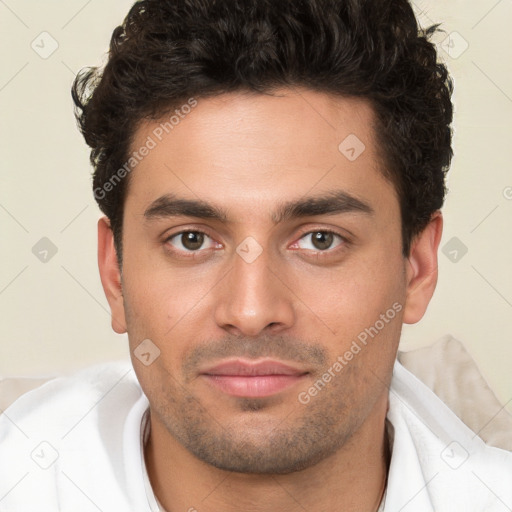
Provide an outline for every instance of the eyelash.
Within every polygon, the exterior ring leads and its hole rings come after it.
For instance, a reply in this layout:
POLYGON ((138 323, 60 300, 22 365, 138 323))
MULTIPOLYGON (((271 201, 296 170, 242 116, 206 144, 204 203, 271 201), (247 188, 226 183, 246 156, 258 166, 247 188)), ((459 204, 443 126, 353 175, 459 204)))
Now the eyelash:
MULTIPOLYGON (((318 257, 327 256, 331 255, 347 246, 349 242, 348 238, 333 230, 327 229, 312 229, 306 231, 299 236, 297 240, 294 244, 303 239, 307 235, 311 235, 317 233, 331 234, 337 237, 341 240, 339 244, 332 248, 324 250, 310 250, 312 249, 307 250, 309 253, 314 254, 318 257)), ((299 248, 295 250, 301 250, 299 248)))
MULTIPOLYGON (((318 233, 332 234, 341 240, 339 244, 333 248, 322 250, 308 250, 306 251, 318 258, 329 256, 345 248, 350 245, 350 241, 348 238, 333 230, 327 229, 311 229, 302 233, 292 245, 296 244, 307 235, 318 233)), ((209 238, 215 242, 213 238, 206 231, 199 229, 184 229, 165 238, 164 243, 168 251, 185 258, 197 258, 200 254, 209 249, 199 249, 195 251, 186 251, 173 248, 169 243, 173 239, 187 233, 199 233, 209 238)), ((299 248, 292 250, 301 250, 299 248)))
POLYGON ((201 255, 201 253, 204 253, 205 249, 200 249, 196 251, 188 251, 175 249, 170 243, 171 240, 180 236, 187 233, 198 233, 203 235, 213 240, 214 240, 206 231, 199 229, 185 229, 169 236, 165 238, 164 243, 165 246, 168 251, 174 254, 176 254, 183 258, 189 258, 194 259, 201 255))

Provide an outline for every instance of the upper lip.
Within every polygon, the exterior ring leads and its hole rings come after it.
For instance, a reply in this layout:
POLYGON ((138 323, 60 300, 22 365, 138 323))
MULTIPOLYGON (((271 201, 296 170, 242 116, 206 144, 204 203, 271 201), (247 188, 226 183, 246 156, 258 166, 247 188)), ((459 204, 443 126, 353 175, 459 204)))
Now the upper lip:
POLYGON ((246 360, 238 358, 225 361, 206 368, 200 371, 200 374, 213 375, 248 376, 279 375, 301 375, 309 372, 295 367, 276 360, 267 359, 263 360, 246 360))

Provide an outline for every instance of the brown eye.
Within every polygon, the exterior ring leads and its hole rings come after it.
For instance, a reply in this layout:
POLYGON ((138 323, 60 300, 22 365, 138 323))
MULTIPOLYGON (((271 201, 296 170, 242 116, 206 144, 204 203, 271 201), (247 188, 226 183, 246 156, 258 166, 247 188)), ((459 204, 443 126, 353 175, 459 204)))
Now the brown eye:
POLYGON ((313 232, 307 233, 299 240, 298 244, 299 248, 317 251, 326 251, 335 247, 343 243, 345 240, 341 235, 328 231, 317 231, 313 232))
POLYGON ((333 242, 334 238, 333 234, 329 232, 317 232, 312 234, 312 242, 315 247, 320 250, 325 250, 329 249, 333 242))
POLYGON ((213 243, 212 239, 207 235, 199 231, 186 231, 184 232, 178 233, 170 237, 167 241, 169 243, 176 249, 185 252, 192 252, 211 247, 213 243))
POLYGON ((196 232, 188 232, 181 235, 182 239, 182 243, 185 248, 189 250, 196 250, 200 248, 203 244, 204 240, 204 234, 196 232))

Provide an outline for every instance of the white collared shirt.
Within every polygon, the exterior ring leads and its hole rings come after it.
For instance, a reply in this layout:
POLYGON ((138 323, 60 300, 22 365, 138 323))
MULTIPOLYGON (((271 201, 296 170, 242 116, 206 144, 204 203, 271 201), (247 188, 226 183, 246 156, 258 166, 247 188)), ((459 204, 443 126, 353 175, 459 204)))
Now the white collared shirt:
MULTIPOLYGON (((157 512, 161 510, 151 488, 144 462, 144 435, 149 404, 138 383, 130 363, 111 363, 89 368, 70 377, 55 379, 22 396, 0 416, 0 512, 157 512)), ((380 510, 385 512, 505 512, 512 510, 512 452, 488 446, 456 417, 440 399, 397 361, 395 365, 389 396, 388 424, 392 434, 392 452, 387 488, 380 510)))

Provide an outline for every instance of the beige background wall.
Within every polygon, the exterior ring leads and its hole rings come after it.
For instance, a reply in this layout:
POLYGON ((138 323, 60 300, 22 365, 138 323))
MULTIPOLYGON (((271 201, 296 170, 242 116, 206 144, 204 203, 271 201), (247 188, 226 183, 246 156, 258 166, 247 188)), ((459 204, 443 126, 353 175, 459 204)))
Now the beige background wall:
MULTIPOLYGON (((113 28, 121 21, 132 2, 125 0, 74 0, 70 1, 0 0, 0 47, 3 51, 0 72, 0 170, 0 223, 2 263, 0 269, 0 375, 50 375, 67 372, 96 362, 128 356, 126 338, 111 332, 107 302, 104 298, 97 271, 95 230, 99 212, 92 197, 88 151, 75 126, 69 90, 75 73, 83 66, 101 64, 113 28)), ((435 40, 454 77, 456 90, 455 155, 448 183, 450 191, 444 211, 445 225, 439 264, 440 278, 437 292, 422 323, 404 327, 402 346, 404 350, 427 345, 448 332, 463 341, 503 403, 512 409, 512 69, 510 64, 512 45, 512 3, 506 0, 450 1, 417 1, 414 7, 423 25, 441 21, 447 33, 435 40)))

